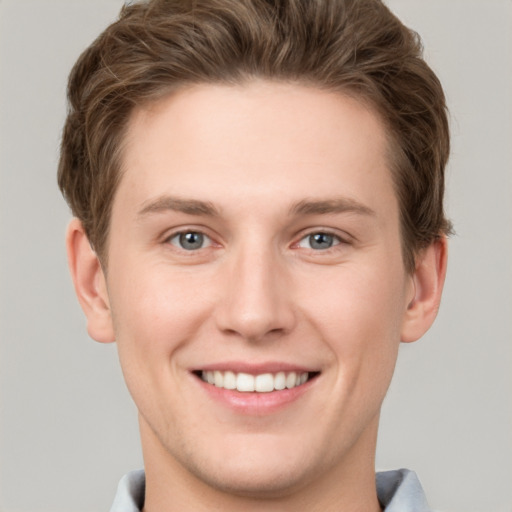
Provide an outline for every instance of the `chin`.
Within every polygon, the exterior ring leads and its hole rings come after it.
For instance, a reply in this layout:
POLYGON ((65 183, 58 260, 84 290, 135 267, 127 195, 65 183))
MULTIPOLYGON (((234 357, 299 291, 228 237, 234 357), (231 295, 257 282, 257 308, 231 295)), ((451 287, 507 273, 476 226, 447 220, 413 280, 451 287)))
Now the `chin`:
POLYGON ((213 489, 236 496, 264 499, 275 499, 286 496, 307 485, 310 478, 305 469, 304 464, 292 464, 288 463, 284 465, 262 464, 258 461, 244 460, 236 463, 225 460, 221 467, 208 467, 204 465, 200 467, 189 468, 197 477, 213 489))

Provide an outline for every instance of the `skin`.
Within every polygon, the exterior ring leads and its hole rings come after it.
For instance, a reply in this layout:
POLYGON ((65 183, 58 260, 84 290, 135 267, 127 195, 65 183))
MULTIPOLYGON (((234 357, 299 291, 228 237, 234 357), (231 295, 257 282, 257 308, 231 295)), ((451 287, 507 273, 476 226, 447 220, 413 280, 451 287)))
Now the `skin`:
POLYGON ((122 178, 114 200, 108 249, 108 272, 104 272, 77 219, 70 223, 67 240, 70 267, 77 293, 87 317, 89 334, 100 343, 116 341, 126 382, 138 409, 147 480, 145 511, 260 510, 379 511, 374 478, 374 457, 380 407, 392 376, 400 342, 416 341, 429 327, 437 314, 446 266, 446 240, 439 239, 418 256, 415 273, 407 273, 402 259, 398 206, 389 169, 385 128, 376 114, 361 103, 344 95, 296 85, 260 81, 234 87, 209 85, 191 86, 132 114, 127 135, 122 178), (211 388, 193 372, 209 366, 249 365, 255 373, 272 365, 304 368, 316 375, 295 398, 286 403, 240 406, 211 394, 211 388), (181 246, 179 233, 203 233, 204 245, 191 251, 181 246), (312 234, 327 233, 331 248, 312 246, 312 234))

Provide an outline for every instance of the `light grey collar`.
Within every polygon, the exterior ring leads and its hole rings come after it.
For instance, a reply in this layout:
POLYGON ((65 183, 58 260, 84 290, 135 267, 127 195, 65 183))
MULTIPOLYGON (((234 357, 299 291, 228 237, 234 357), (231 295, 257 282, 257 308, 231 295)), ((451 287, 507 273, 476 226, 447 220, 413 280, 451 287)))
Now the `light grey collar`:
MULTIPOLYGON (((406 469, 381 472, 376 474, 376 480, 378 499, 385 512, 432 512, 428 505, 421 485, 415 473, 406 469)), ((129 473, 122 478, 119 484, 113 505, 109 512, 141 512, 144 503, 145 487, 145 475, 144 470, 137 470, 129 473)))

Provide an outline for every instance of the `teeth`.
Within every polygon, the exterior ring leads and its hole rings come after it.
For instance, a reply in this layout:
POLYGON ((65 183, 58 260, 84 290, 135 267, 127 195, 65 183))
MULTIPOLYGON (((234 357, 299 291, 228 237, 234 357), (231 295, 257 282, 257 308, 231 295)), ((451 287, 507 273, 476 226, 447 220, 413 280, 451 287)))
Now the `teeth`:
POLYGON ((248 374, 242 373, 238 373, 236 380, 236 389, 241 392, 253 392, 255 389, 255 380, 253 376, 248 374))
POLYGON ((215 371, 214 374, 214 385, 217 387, 223 387, 224 385, 224 374, 219 371, 215 371))
POLYGON ((307 382, 309 377, 308 372, 279 372, 275 374, 269 373, 254 375, 243 373, 236 373, 229 371, 224 372, 216 370, 217 371, 202 371, 201 376, 202 380, 217 387, 231 390, 235 389, 240 392, 252 392, 267 393, 276 390, 291 389, 307 382))
MULTIPOLYGON (((286 385, 286 376, 284 372, 280 372, 275 375, 274 380, 274 388, 277 390, 281 390, 285 389, 286 385)), ((307 373, 306 375, 306 381, 307 379, 307 373)))
POLYGON ((236 375, 232 372, 228 371, 224 373, 224 379, 223 386, 224 388, 229 390, 236 389, 237 383, 237 379, 236 375))
MULTIPOLYGON (((290 372, 286 377, 286 386, 289 390, 290 389, 297 385, 297 374, 294 372, 290 372)), ((300 384, 300 379, 299 382, 300 384)))
POLYGON ((272 392, 274 389, 274 378, 272 374, 262 374, 255 377, 255 391, 260 392, 272 392))

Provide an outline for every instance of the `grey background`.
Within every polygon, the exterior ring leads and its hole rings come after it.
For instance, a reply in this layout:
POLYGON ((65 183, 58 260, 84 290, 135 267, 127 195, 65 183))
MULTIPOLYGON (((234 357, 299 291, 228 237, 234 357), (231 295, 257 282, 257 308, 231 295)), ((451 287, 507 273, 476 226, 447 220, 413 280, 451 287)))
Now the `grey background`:
MULTIPOLYGON (((0 501, 1 512, 83 512, 108 510, 120 475, 141 465, 135 409, 122 381, 114 345, 98 345, 87 338, 84 322, 68 276, 64 246, 64 230, 70 215, 54 184, 59 138, 64 115, 66 77, 78 54, 117 15, 121 0, 0 0, 0 501)), ((449 272, 441 312, 435 325, 423 341, 402 347, 394 381, 384 405, 377 460, 379 469, 406 467, 416 469, 434 508, 448 512, 512 512, 512 74, 512 0, 388 0, 392 10, 424 37, 427 58, 444 83, 452 113, 453 151, 448 172, 448 210, 458 233, 451 242, 449 272)))

